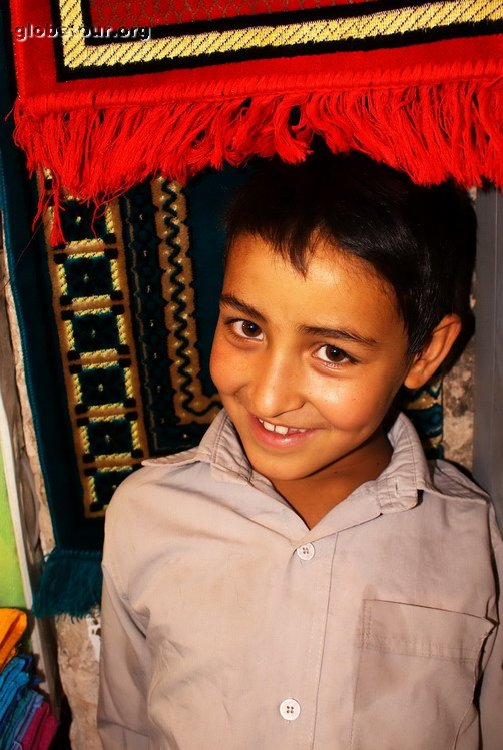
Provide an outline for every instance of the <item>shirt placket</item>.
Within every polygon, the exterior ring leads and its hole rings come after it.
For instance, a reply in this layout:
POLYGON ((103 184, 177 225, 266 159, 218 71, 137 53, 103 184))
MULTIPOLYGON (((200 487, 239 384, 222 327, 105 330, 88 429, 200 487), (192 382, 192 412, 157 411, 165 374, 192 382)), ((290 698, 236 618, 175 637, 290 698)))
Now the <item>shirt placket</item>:
POLYGON ((300 543, 291 548, 288 564, 289 588, 291 592, 289 605, 283 615, 285 624, 283 658, 283 667, 279 670, 277 705, 278 733, 278 747, 305 750, 310 750, 315 747, 315 735, 318 705, 318 696, 330 602, 333 561, 337 537, 336 534, 316 540, 300 543))

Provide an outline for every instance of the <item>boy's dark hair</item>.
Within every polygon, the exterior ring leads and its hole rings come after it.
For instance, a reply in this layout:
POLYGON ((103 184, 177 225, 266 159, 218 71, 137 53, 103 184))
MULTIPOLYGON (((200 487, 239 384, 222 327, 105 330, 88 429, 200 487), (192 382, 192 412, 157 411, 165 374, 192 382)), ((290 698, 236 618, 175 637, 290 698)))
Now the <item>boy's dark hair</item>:
POLYGON ((407 175, 357 152, 335 155, 326 150, 314 152, 304 163, 296 165, 287 164, 276 158, 261 163, 246 184, 239 189, 226 216, 227 250, 240 234, 256 235, 268 242, 300 272, 306 273, 310 255, 319 239, 367 262, 393 286, 409 338, 409 353, 421 352, 434 328, 446 313, 457 312, 464 321, 469 318, 469 291, 475 251, 476 221, 472 203, 466 191, 450 182, 435 186, 417 186, 407 175))

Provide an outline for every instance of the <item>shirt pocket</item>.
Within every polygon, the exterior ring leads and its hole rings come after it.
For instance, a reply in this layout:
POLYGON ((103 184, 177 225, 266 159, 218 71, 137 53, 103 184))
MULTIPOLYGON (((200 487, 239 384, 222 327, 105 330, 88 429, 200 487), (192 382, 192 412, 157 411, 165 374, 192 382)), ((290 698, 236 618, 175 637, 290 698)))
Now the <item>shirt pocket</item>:
POLYGON ((461 730, 478 734, 473 695, 479 672, 481 649, 494 624, 488 620, 467 614, 387 601, 365 600, 354 711, 351 750, 445 750, 456 747, 456 739, 461 730))

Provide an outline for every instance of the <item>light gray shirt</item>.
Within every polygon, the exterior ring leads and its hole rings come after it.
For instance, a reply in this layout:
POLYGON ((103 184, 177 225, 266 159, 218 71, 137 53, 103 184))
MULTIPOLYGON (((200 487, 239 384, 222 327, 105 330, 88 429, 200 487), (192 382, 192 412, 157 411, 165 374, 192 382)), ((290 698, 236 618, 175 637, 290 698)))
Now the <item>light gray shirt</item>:
POLYGON ((491 506, 482 492, 443 460, 428 466, 416 433, 407 418, 400 415, 389 436, 394 448, 392 462, 377 480, 363 484, 310 530, 268 480, 252 471, 226 414, 219 414, 197 449, 149 462, 120 486, 107 512, 102 617, 102 654, 99 715, 100 732, 105 750, 448 750, 503 749, 503 644, 498 622, 498 569, 503 570, 502 543, 491 506))

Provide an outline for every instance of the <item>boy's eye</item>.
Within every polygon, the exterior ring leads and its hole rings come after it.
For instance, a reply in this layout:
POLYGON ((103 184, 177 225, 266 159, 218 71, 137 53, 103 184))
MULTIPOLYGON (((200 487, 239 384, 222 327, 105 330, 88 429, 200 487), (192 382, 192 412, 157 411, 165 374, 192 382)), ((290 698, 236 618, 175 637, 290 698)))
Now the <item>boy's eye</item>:
POLYGON ((348 354, 348 353, 336 346, 326 344, 318 348, 315 354, 320 360, 334 364, 339 364, 346 361, 354 361, 348 354))
POLYGON ((232 332, 240 337, 256 339, 257 340, 263 340, 264 335, 259 325, 251 321, 239 319, 241 320, 237 320, 229 321, 232 332))

